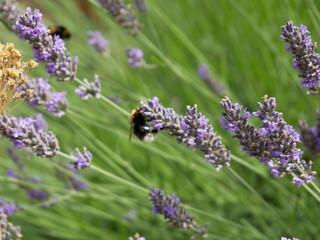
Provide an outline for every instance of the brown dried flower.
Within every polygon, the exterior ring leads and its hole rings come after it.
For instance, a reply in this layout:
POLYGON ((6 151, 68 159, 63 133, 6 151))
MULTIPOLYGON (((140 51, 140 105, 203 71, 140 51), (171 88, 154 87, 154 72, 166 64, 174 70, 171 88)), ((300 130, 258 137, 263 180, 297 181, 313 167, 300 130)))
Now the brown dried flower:
POLYGON ((30 96, 34 92, 28 88, 27 95, 8 112, 6 113, 5 111, 8 105, 12 102, 21 99, 20 90, 22 85, 24 85, 27 81, 27 74, 39 64, 33 60, 30 60, 26 62, 22 62, 22 56, 19 51, 14 48, 14 44, 8 43, 5 45, 0 43, 0 114, 3 115, 7 114, 16 108, 22 101, 30 96), (25 74, 24 72, 26 67, 28 68, 25 74))

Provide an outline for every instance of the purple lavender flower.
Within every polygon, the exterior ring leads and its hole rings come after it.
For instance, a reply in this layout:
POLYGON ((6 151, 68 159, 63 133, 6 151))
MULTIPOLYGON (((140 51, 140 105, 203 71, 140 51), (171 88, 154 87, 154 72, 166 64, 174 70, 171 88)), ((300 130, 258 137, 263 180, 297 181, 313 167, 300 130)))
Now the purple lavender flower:
POLYGON ((0 212, 1 214, 5 214, 9 216, 10 216, 17 211, 17 207, 16 205, 5 200, 1 198, 0 199, 0 212))
POLYGON ((3 136, 7 138, 14 143, 14 146, 18 148, 26 147, 30 147, 38 156, 51 158, 56 154, 59 149, 58 141, 52 132, 45 132, 41 130, 37 131, 34 125, 34 119, 30 118, 18 118, 5 116, 0 119, 0 130, 3 136))
POLYGON ((304 144, 308 151, 310 153, 313 155, 317 155, 320 151, 320 110, 317 111, 318 116, 317 121, 317 126, 315 127, 309 127, 308 123, 304 121, 300 121, 299 123, 302 142, 304 144))
POLYGON ((164 192, 160 189, 156 189, 153 187, 151 187, 149 195, 150 196, 149 200, 152 201, 153 205, 152 210, 155 214, 159 214, 163 215, 166 220, 174 227, 183 229, 186 231, 189 229, 193 230, 195 235, 192 237, 195 238, 199 237, 206 238, 207 236, 207 225, 201 228, 194 220, 194 218, 191 214, 187 213, 186 209, 182 206, 181 206, 179 198, 174 194, 170 196, 164 196, 164 192))
POLYGON ((143 51, 141 49, 133 48, 127 48, 126 53, 127 53, 128 61, 129 65, 133 68, 140 67, 144 67, 146 64, 145 60, 143 58, 143 51))
POLYGON ((3 213, 0 213, 0 226, 1 232, 0 230, 2 240, 11 240, 16 239, 14 240, 21 239, 22 237, 21 230, 19 226, 15 226, 10 222, 8 222, 7 217, 7 215, 3 213))
POLYGON ((146 118, 147 122, 151 122, 151 126, 158 131, 163 130, 168 130, 168 134, 172 136, 176 136, 179 143, 185 143, 188 147, 192 147, 203 152, 205 156, 206 162, 211 163, 219 171, 223 166, 230 167, 230 153, 221 142, 221 137, 216 135, 212 126, 213 125, 208 125, 208 119, 197 110, 197 104, 193 107, 187 106, 186 116, 180 116, 171 108, 164 108, 157 97, 152 98, 154 99, 149 99, 147 104, 141 102, 141 106, 139 112, 146 118))
POLYGON ((79 149, 76 149, 76 153, 69 154, 75 158, 75 161, 69 163, 73 166, 74 169, 79 170, 83 169, 90 166, 91 164, 92 159, 92 155, 84 146, 83 150, 83 154, 79 149))
POLYGON ((88 44, 94 47, 97 52, 102 54, 104 56, 109 56, 110 52, 109 40, 108 42, 102 35, 100 31, 89 31, 88 34, 88 44))
POLYGON ((49 194, 46 192, 39 189, 27 188, 26 191, 28 198, 32 200, 45 200, 49 198, 49 194))
POLYGON ((252 115, 259 118, 262 122, 259 129, 248 123, 248 119, 251 117, 251 114, 245 110, 241 113, 242 106, 237 103, 233 104, 227 96, 222 100, 221 105, 225 111, 222 117, 222 127, 234 133, 233 137, 239 139, 240 143, 243 147, 242 150, 247 152, 251 157, 255 157, 268 166, 273 177, 281 178, 286 175, 300 175, 300 177, 293 177, 293 183, 300 186, 304 183, 309 183, 314 180, 315 171, 311 171, 312 162, 307 162, 301 159, 303 153, 300 149, 296 148, 296 143, 300 141, 300 135, 288 124, 284 120, 281 113, 275 111, 276 106, 276 102, 275 98, 268 98, 268 96, 264 96, 264 103, 258 103, 259 110, 253 113, 252 115))
POLYGON ((3 21, 10 29, 15 30, 16 28, 16 22, 18 19, 20 15, 20 11, 18 7, 16 5, 14 1, 8 0, 2 0, 2 1, 0 4, 0 14, 2 15, 2 19, 3 21))
POLYGON ((134 238, 130 237, 129 238, 128 240, 147 240, 143 237, 140 237, 139 233, 135 233, 134 238))
POLYGON ((64 115, 68 105, 68 102, 65 96, 67 92, 56 92, 51 89, 51 86, 46 79, 40 78, 32 78, 34 79, 29 79, 27 83, 21 88, 21 97, 25 97, 28 92, 28 89, 32 89, 33 93, 27 100, 28 104, 33 107, 40 105, 46 106, 47 112, 52 114, 57 117, 60 117, 64 115))
POLYGON ((145 0, 133 0, 134 3, 136 8, 142 13, 145 14, 149 13, 148 12, 148 10, 145 0))
POLYGON ((63 91, 65 92, 52 92, 51 97, 48 101, 46 107, 46 111, 58 117, 60 117, 64 115, 67 108, 68 103, 66 98, 66 94, 67 92, 63 91))
POLYGON ((209 71, 208 65, 204 64, 201 64, 198 69, 198 73, 199 77, 206 81, 207 83, 214 93, 215 93, 219 96, 223 96, 225 95, 225 91, 224 87, 218 80, 213 78, 209 71))
POLYGON ((13 169, 9 169, 6 171, 6 175, 9 177, 13 178, 17 178, 17 176, 14 170, 13 169))
POLYGON ((78 87, 75 91, 81 99, 85 100, 89 99, 93 97, 98 98, 100 98, 101 86, 99 78, 99 76, 95 74, 93 82, 88 82, 87 78, 83 80, 83 84, 78 87))
POLYGON ((101 7, 106 9, 113 19, 119 23, 123 28, 128 29, 130 33, 135 34, 133 35, 137 34, 139 29, 141 29, 141 25, 139 24, 136 16, 134 11, 132 10, 130 5, 125 5, 122 0, 111 0, 113 1, 107 0, 97 0, 101 7))
POLYGON ((293 54, 293 67, 298 69, 300 72, 299 78, 300 77, 304 79, 300 81, 303 88, 309 88, 308 94, 313 94, 318 93, 318 91, 320 80, 320 54, 316 53, 315 50, 317 47, 316 43, 312 43, 311 37, 307 35, 309 32, 306 26, 302 25, 298 27, 294 26, 291 20, 284 26, 282 26, 282 32, 281 37, 285 42, 289 44, 284 47, 293 54))
POLYGON ((74 79, 76 72, 77 65, 78 61, 78 57, 74 57, 73 61, 69 54, 65 52, 66 48, 65 49, 64 41, 57 35, 53 36, 49 35, 49 31, 47 27, 42 23, 42 15, 38 9, 34 9, 34 14, 32 14, 31 8, 28 7, 24 13, 20 17, 16 24, 16 29, 17 33, 21 39, 25 40, 29 43, 33 45, 34 55, 36 59, 40 62, 47 62, 47 71, 50 76, 54 76, 58 77, 57 81, 69 81, 74 79))

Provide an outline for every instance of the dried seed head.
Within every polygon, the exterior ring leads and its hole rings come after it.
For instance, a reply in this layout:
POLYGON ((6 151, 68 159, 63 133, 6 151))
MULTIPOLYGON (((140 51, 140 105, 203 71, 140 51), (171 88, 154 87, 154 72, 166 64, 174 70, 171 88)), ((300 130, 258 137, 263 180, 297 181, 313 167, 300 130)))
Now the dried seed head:
POLYGON ((19 94, 21 88, 18 87, 25 84, 27 81, 26 75, 34 68, 38 65, 34 60, 30 60, 27 62, 22 62, 22 56, 19 51, 15 49, 14 44, 10 43, 5 44, 7 45, 0 44, 0 100, 1 98, 0 105, 0 114, 3 115, 5 114, 5 111, 8 105, 12 102, 20 99, 21 94, 19 94), (27 66, 29 66, 29 68, 25 74, 24 71, 27 66))

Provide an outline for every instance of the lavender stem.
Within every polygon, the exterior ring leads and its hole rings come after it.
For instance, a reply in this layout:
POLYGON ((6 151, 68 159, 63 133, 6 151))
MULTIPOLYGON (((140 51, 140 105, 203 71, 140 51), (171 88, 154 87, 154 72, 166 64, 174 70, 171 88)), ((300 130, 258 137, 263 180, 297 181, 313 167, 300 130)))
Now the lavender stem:
MULTIPOLYGON (((133 187, 143 192, 148 193, 149 191, 149 190, 131 182, 117 176, 96 166, 92 164, 90 167, 92 169, 101 173, 106 176, 110 177, 115 180, 131 187, 133 187)), ((67 155, 67 154, 60 151, 59 150, 56 154, 61 156, 74 161, 75 159, 74 157, 67 155)))

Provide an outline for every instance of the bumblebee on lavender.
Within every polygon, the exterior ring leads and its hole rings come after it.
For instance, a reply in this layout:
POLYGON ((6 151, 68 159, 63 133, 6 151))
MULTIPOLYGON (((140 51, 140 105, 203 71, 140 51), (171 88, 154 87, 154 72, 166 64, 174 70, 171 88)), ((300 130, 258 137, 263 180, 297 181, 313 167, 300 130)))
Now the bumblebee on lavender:
POLYGON ((132 132, 141 140, 143 141, 150 142, 155 140, 155 134, 159 131, 155 129, 154 129, 149 125, 147 124, 148 120, 140 112, 140 107, 138 108, 133 110, 130 116, 129 120, 130 126, 129 141, 131 140, 132 132))
POLYGON ((71 34, 69 30, 65 27, 61 25, 57 25, 53 24, 49 26, 50 34, 50 35, 54 36, 55 35, 59 35, 61 39, 69 39, 71 36, 71 34))

